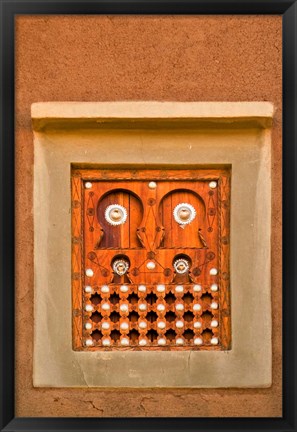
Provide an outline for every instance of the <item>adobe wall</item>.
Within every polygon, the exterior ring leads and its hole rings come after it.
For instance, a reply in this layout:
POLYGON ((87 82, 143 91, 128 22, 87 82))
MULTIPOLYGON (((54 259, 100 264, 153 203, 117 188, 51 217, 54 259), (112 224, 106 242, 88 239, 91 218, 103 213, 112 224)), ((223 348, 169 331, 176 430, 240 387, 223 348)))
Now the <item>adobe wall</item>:
POLYGON ((18 16, 16 20, 16 185, 17 189, 16 212, 16 299, 17 303, 16 328, 16 416, 257 416, 281 416, 281 203, 281 105, 282 93, 281 70, 282 41, 281 16, 70 16, 18 16), (273 387, 262 389, 217 389, 99 390, 93 389, 33 388, 32 372, 33 362, 33 181, 33 139, 30 112, 31 103, 45 101, 114 101, 119 100, 198 101, 271 101, 276 108, 272 132, 272 253, 273 387))

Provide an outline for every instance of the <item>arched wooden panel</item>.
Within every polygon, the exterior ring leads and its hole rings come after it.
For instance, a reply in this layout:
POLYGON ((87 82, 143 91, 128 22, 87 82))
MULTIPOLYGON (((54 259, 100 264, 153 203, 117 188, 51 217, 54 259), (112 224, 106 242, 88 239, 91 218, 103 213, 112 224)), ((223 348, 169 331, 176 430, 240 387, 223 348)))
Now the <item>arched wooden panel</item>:
POLYGON ((102 249, 116 248, 127 249, 140 248, 142 246, 137 236, 137 229, 141 223, 143 215, 143 208, 139 199, 129 191, 115 189, 117 190, 112 190, 99 201, 97 208, 97 217, 100 225, 103 230, 103 236, 97 248, 102 249), (105 212, 108 206, 113 205, 114 204, 118 204, 124 207, 127 212, 127 218, 124 224, 118 225, 112 225, 105 219, 105 212))
POLYGON ((163 240, 160 247, 165 248, 202 248, 206 247, 205 243, 201 240, 201 234, 204 238, 206 234, 205 205, 203 199, 197 194, 185 189, 177 189, 167 194, 162 200, 159 206, 159 218, 165 230, 163 240), (192 222, 181 226, 174 218, 173 213, 175 208, 182 203, 190 204, 195 210, 196 214, 192 222))

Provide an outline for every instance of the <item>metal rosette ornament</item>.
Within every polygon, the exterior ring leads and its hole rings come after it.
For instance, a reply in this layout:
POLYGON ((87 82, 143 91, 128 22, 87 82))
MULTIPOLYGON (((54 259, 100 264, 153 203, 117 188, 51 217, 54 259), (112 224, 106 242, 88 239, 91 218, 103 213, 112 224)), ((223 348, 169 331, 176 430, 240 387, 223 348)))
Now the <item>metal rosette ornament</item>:
POLYGON ((123 259, 117 259, 119 260, 115 260, 112 266, 113 268, 114 273, 115 273, 120 276, 122 276, 126 274, 129 268, 129 262, 123 259))
POLYGON ((181 258, 175 260, 173 265, 176 272, 176 273, 180 274, 184 274, 188 272, 190 267, 188 260, 184 259, 185 258, 181 258))
POLYGON ((111 225, 116 226, 121 225, 125 223, 127 219, 127 210, 122 206, 118 204, 114 204, 108 206, 105 211, 105 218, 107 222, 111 225))
POLYGON ((186 203, 180 203, 174 208, 173 215, 176 222, 183 228, 194 220, 196 216, 196 211, 194 207, 190 204, 186 203))

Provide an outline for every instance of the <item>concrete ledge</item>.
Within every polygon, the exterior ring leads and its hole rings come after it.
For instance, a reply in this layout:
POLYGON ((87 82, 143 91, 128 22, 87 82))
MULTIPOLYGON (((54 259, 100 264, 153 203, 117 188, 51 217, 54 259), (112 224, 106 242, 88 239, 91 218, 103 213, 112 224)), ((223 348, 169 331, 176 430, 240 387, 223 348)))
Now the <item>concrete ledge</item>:
POLYGON ((79 126, 98 127, 111 123, 120 124, 124 123, 128 124, 144 127, 144 122, 149 123, 153 122, 162 125, 168 125, 168 122, 182 124, 190 126, 201 124, 214 123, 238 123, 242 126, 244 125, 263 127, 270 127, 274 109, 272 104, 268 102, 157 102, 124 102, 52 102, 34 103, 31 107, 31 114, 34 130, 41 130, 51 125, 56 128, 61 127, 66 124, 73 124, 78 122, 79 126))

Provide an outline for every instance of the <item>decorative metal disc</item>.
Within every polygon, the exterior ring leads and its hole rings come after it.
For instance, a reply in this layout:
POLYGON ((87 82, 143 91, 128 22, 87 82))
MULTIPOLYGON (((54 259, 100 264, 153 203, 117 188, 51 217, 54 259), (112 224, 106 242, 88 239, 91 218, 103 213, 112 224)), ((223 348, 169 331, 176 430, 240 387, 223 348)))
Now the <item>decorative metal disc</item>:
POLYGON ((116 260, 113 264, 113 270, 117 275, 122 276, 127 272, 129 268, 129 264, 126 260, 120 259, 118 260, 116 260))
POLYGON ((180 274, 184 274, 188 272, 189 270, 189 263, 186 259, 182 258, 180 258, 175 261, 173 265, 176 272, 180 274))
POLYGON ((185 225, 191 223, 194 219, 196 216, 196 211, 194 207, 190 204, 186 203, 183 203, 179 204, 174 208, 173 215, 176 222, 181 225, 185 225))
POLYGON ((125 223, 127 219, 127 210, 122 206, 118 204, 114 204, 108 206, 105 211, 105 218, 107 222, 111 225, 115 226, 120 225, 125 223))

